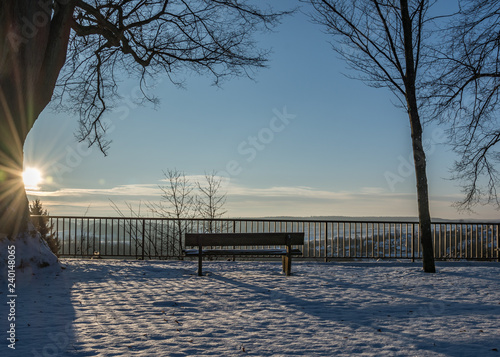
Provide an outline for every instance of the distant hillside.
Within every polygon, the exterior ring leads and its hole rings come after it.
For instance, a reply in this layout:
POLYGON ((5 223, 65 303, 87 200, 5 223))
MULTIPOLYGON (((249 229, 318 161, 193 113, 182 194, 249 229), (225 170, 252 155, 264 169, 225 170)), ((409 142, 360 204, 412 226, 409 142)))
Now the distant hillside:
MULTIPOLYGON (((331 221, 354 222, 413 222, 418 223, 418 217, 402 217, 380 216, 362 216, 358 217, 346 216, 316 216, 304 217, 282 216, 273 216, 271 217, 262 217, 258 218, 252 217, 252 219, 261 219, 284 220, 292 220, 305 221, 309 220, 318 221, 331 221)), ((436 223, 459 222, 473 222, 496 223, 500 223, 500 219, 496 220, 478 219, 451 219, 433 218, 431 222, 436 223)))

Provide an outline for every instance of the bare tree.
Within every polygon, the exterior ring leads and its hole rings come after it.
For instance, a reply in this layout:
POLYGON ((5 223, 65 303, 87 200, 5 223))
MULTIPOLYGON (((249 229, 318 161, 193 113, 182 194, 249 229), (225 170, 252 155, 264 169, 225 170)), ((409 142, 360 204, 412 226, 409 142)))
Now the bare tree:
POLYGON ((158 186, 162 193, 159 203, 146 203, 147 210, 152 214, 152 218, 148 218, 148 229, 139 230, 125 220, 130 217, 144 219, 141 213, 141 205, 135 210, 130 203, 125 203, 131 214, 125 215, 119 207, 111 200, 112 208, 124 219, 123 228, 131 236, 139 247, 149 254, 148 246, 157 256, 166 251, 168 256, 182 256, 183 238, 185 233, 193 229, 193 218, 202 218, 206 220, 208 225, 203 224, 201 228, 205 232, 219 232, 227 228, 223 223, 217 224, 217 220, 226 214, 224 207, 226 200, 226 195, 221 192, 223 180, 215 171, 204 176, 204 181, 192 183, 184 173, 176 169, 169 169, 163 172, 166 184, 158 186), (142 238, 144 234, 144 240, 148 243, 147 247, 142 247, 142 238), (160 218, 170 218, 164 221, 160 218), (141 237, 138 241, 137 237, 141 237))
POLYGON ((180 257, 182 250, 182 238, 189 227, 189 220, 195 217, 196 213, 195 205, 196 199, 193 193, 194 188, 186 177, 184 173, 176 169, 168 169, 164 174, 166 184, 159 187, 162 192, 161 200, 158 204, 152 203, 148 204, 149 209, 157 216, 174 219, 174 227, 169 233, 169 240, 171 243, 171 251, 177 252, 180 257))
POLYGON ((226 201, 226 194, 221 192, 223 181, 223 177, 217 176, 217 172, 214 171, 210 173, 205 173, 205 182, 197 182, 197 186, 200 192, 199 196, 197 197, 196 208, 199 217, 207 219, 209 225, 206 230, 209 232, 223 231, 223 226, 216 227, 215 220, 223 217, 228 212, 224 208, 226 201))
POLYGON ((358 71, 362 80, 369 85, 377 88, 382 87, 390 89, 407 113, 410 124, 416 178, 418 209, 424 271, 434 273, 435 267, 433 250, 426 167, 426 158, 422 142, 423 131, 419 112, 418 91, 422 70, 423 42, 426 37, 424 30, 428 19, 427 12, 430 6, 429 1, 425 0, 304 0, 314 7, 312 16, 315 22, 323 26, 328 34, 333 35, 337 41, 332 43, 333 47, 354 70, 358 71))
POLYGON ((500 162, 500 123, 499 119, 500 99, 500 0, 468 0, 462 1, 459 13, 452 18, 444 33, 441 51, 437 50, 436 67, 442 69, 433 83, 432 98, 437 99, 437 117, 450 125, 450 131, 453 148, 460 158, 454 165, 454 178, 461 183, 464 194, 464 198, 456 204, 459 209, 471 210, 478 203, 494 204, 500 209, 500 202, 497 191, 500 181, 498 166, 500 162))
POLYGON ((252 36, 256 31, 272 29, 285 13, 262 8, 241 0, 5 0, 0 3, 0 107, 0 234, 13 237, 27 229, 28 215, 28 202, 21 179, 23 164, 23 145, 28 134, 39 115, 56 93, 61 107, 75 110, 80 118, 79 139, 97 145, 105 153, 109 143, 104 137, 106 127, 102 120, 107 110, 111 108, 117 93, 117 81, 124 77, 137 76, 146 100, 156 101, 147 95, 148 81, 163 73, 179 86, 183 81, 175 76, 189 71, 212 76, 216 84, 227 76, 251 75, 253 69, 265 66, 267 53, 257 48, 252 36))

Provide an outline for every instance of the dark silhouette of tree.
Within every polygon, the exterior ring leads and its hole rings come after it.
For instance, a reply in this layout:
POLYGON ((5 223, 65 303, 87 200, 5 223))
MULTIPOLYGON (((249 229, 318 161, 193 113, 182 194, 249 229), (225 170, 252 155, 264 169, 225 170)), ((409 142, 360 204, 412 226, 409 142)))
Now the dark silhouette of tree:
MULTIPOLYGON (((153 217, 170 218, 166 223, 168 227, 163 226, 164 222, 160 220, 152 222, 150 228, 142 232, 132 228, 127 222, 127 217, 144 217, 141 213, 141 204, 136 210, 131 204, 126 203, 130 214, 125 215, 115 202, 111 201, 112 206, 119 215, 124 218, 123 229, 136 237, 144 233, 145 239, 155 251, 156 256, 162 250, 182 258, 183 240, 185 233, 198 229, 203 232, 221 232, 228 228, 227 223, 217 220, 223 217, 227 212, 224 206, 226 202, 226 194, 222 192, 223 178, 217 175, 216 171, 204 174, 204 180, 192 182, 184 173, 176 169, 167 169, 164 173, 164 184, 159 186, 161 193, 161 200, 157 203, 147 202, 146 207, 153 217), (193 219, 201 218, 205 221, 201 227, 197 224, 193 226, 193 219)), ((141 247, 142 241, 135 240, 141 247)))
POLYGON ((217 175, 217 171, 213 171, 210 173, 205 173, 205 181, 196 183, 200 194, 196 198, 196 211, 199 217, 208 220, 208 227, 205 228, 208 233, 222 232, 225 227, 217 227, 215 220, 223 217, 227 212, 224 207, 226 200, 226 193, 220 191, 223 187, 223 178, 217 175))
POLYGON ((407 113, 411 129, 411 138, 416 178, 419 224, 423 258, 423 271, 435 273, 435 266, 433 248, 426 168, 426 158, 422 141, 422 127, 418 99, 418 92, 423 62, 423 40, 427 37, 424 31, 428 19, 427 12, 430 6, 428 0, 304 0, 313 6, 312 19, 325 28, 326 33, 335 37, 336 41, 331 44, 334 48, 352 68, 360 73, 359 78, 372 87, 384 87, 390 89, 407 113))
POLYGON ((52 252, 57 256, 59 255, 60 243, 58 238, 53 230, 53 224, 50 223, 49 215, 47 210, 43 208, 42 202, 37 198, 30 206, 30 214, 32 215, 31 220, 35 228, 40 234, 42 239, 44 239, 47 243, 52 252))
POLYGON ((442 47, 437 51, 436 68, 443 69, 433 83, 432 99, 437 99, 437 117, 449 125, 453 148, 460 158, 454 165, 454 178, 461 183, 465 197, 455 205, 460 209, 470 210, 477 204, 482 203, 493 204, 500 208, 500 202, 497 190, 500 183, 500 175, 498 169, 500 162, 500 123, 499 119, 500 97, 500 0, 468 0, 462 1, 459 13, 452 18, 444 33, 442 47))
POLYGON ((29 206, 21 178, 23 163, 23 145, 28 134, 39 115, 55 95, 62 109, 74 109, 80 119, 79 139, 97 145, 105 153, 109 143, 104 137, 106 127, 102 120, 117 94, 117 80, 129 77, 138 78, 145 100, 156 101, 146 93, 151 80, 164 73, 176 86, 183 83, 177 76, 190 72, 211 75, 217 85, 225 77, 251 75, 253 70, 265 66, 268 53, 257 48, 252 35, 258 31, 273 29, 285 13, 257 6, 242 0, 5 0, 0 3, 0 234, 13 238, 26 231, 29 218, 29 206))

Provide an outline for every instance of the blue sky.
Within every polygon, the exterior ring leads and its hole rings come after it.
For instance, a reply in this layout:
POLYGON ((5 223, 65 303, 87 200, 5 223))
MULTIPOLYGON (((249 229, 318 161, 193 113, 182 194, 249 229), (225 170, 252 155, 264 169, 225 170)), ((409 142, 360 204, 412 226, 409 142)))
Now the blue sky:
MULTIPOLYGON (((42 171, 44 180, 36 190, 30 190, 30 198, 39 197, 52 214, 97 215, 115 215, 110 199, 125 210, 125 201, 138 209, 140 202, 159 202, 162 170, 176 168, 195 180, 210 171, 226 172, 227 215, 232 217, 255 216, 417 216, 415 180, 411 165, 410 130, 406 113, 393 105, 394 97, 388 90, 369 88, 362 82, 346 78, 342 73, 348 72, 344 63, 331 48, 326 35, 301 12, 283 21, 274 33, 263 36, 260 40, 262 47, 273 48, 268 68, 255 73, 255 82, 245 78, 230 79, 219 88, 211 86, 210 78, 186 75, 185 89, 177 89, 164 77, 154 91, 161 101, 157 108, 136 106, 133 102, 137 88, 135 82, 125 80, 120 92, 123 97, 115 112, 108 115, 107 120, 111 126, 108 137, 112 142, 108 157, 104 157, 98 150, 76 142, 77 119, 67 114, 44 111, 29 136, 25 148, 25 166, 36 167, 42 171)), ((451 205, 461 194, 456 182, 449 180, 454 157, 446 145, 442 129, 428 124, 425 128, 428 159, 428 173, 432 216, 444 218, 498 218, 498 212, 491 207, 477 207, 477 213, 471 216, 458 213, 451 205)))

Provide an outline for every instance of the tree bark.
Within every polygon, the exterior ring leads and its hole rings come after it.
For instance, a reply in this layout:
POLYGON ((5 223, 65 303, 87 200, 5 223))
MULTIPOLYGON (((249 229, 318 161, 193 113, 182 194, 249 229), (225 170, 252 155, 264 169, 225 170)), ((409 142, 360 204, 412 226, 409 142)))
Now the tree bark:
POLYGON ((62 0, 44 1, 20 0, 5 0, 0 3, 0 236, 5 235, 12 239, 27 230, 29 219, 29 206, 22 179, 23 165, 23 147, 27 136, 39 115, 50 101, 60 71, 65 61, 71 26, 71 19, 74 7, 73 1, 62 0))
MULTIPOLYGON (((23 163, 23 147, 25 136, 21 135, 17 127, 14 122, 14 117, 18 118, 22 117, 12 111, 8 102, 6 103, 5 97, 0 91, 0 196, 0 235, 6 235, 11 239, 15 238, 19 233, 27 230, 29 215, 29 206, 22 179, 23 163)), ((6 86, 2 85, 1 90, 3 91, 6 86)))
MULTIPOLYGON (((415 47, 413 40, 413 31, 412 20, 409 14, 408 4, 408 0, 401 0, 401 15, 403 27, 405 57, 406 61, 406 72, 404 79, 408 112, 410 122, 416 181, 420 235, 422 249, 423 267, 424 272, 435 273, 435 267, 431 226, 431 221, 426 170, 426 158, 422 143, 422 128, 419 115, 416 91, 416 66, 413 51, 415 47)), ((419 21, 415 18, 414 21, 419 21)))
POLYGON ((435 273, 435 266, 433 246, 431 226, 431 218, 429 204, 428 188, 426 170, 426 159, 422 141, 422 128, 416 104, 416 98, 413 96, 408 99, 410 109, 409 114, 411 129, 411 133, 413 152, 416 180, 419 222, 419 227, 422 250, 423 268, 424 272, 435 273))

